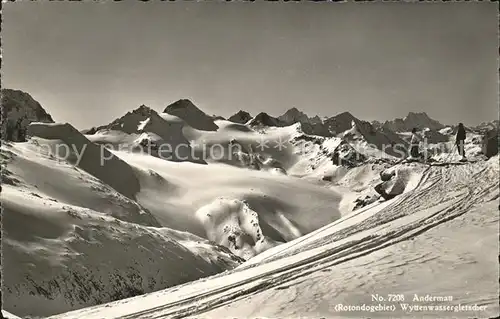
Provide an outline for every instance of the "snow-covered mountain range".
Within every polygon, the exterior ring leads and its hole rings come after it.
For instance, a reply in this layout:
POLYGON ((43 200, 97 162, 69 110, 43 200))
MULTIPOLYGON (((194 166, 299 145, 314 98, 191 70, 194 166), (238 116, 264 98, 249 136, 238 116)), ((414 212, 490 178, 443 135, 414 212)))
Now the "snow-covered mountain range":
POLYGON ((422 130, 426 128, 433 130, 440 130, 446 126, 437 121, 432 119, 424 112, 410 112, 404 119, 398 118, 393 120, 389 120, 381 124, 379 123, 380 126, 391 130, 395 132, 408 132, 415 128, 422 130))
MULTIPOLYGON (((347 112, 322 119, 293 108, 278 116, 240 111, 227 119, 208 115, 187 99, 178 100, 159 112, 142 105, 111 122, 80 132, 69 123, 58 123, 26 92, 2 89, 2 140, 3 308, 19 317, 56 315, 60 318, 174 317, 193 316, 206 318, 237 317, 335 317, 334 303, 369 303, 370 292, 411 294, 454 294, 454 303, 488 305, 484 313, 475 310, 463 311, 469 315, 498 315, 498 291, 485 284, 499 274, 489 253, 497 252, 498 230, 493 227, 498 217, 498 121, 468 128, 466 150, 470 163, 460 163, 454 137, 457 128, 441 124, 424 113, 410 113, 406 118, 380 123, 364 121, 347 112), (427 162, 406 163, 409 132, 415 126, 426 142, 421 149, 428 154, 427 162), (443 280, 457 275, 461 280, 443 280)), ((359 309, 355 316, 367 316, 359 309)))

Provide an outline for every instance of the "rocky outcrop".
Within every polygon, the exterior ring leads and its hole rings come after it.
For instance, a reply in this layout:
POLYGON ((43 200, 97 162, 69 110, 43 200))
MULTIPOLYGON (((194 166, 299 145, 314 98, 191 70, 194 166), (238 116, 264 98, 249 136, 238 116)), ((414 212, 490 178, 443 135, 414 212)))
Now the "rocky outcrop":
POLYGON ((488 158, 490 158, 498 154, 498 150, 499 146, 498 141, 498 128, 497 128, 486 131, 483 135, 482 144, 482 153, 488 158))
POLYGON ((380 175, 382 182, 375 186, 375 191, 382 197, 387 200, 389 200, 403 193, 408 185, 409 178, 411 173, 409 169, 404 167, 393 167, 380 173, 380 175))
POLYGON ((377 201, 380 197, 379 195, 375 194, 371 195, 366 195, 363 199, 362 197, 358 198, 354 201, 355 205, 352 210, 354 211, 361 208, 371 204, 377 201))
POLYGON ((352 115, 352 114, 348 112, 344 112, 329 118, 324 121, 324 123, 329 130, 331 132, 335 135, 342 133, 350 129, 351 129, 353 120, 354 122, 360 121, 352 115))
POLYGON ((325 125, 321 123, 314 124, 310 123, 301 123, 301 127, 303 132, 310 135, 314 135, 326 137, 330 137, 333 136, 325 125))
POLYGON ((27 137, 26 133, 28 125, 33 122, 41 122, 52 123, 54 122, 50 114, 48 114, 38 102, 32 98, 29 94, 19 90, 3 89, 1 91, 1 107, 2 111, 1 130, 1 135, 3 140, 18 142, 25 142, 27 137))
POLYGON ((362 165, 366 161, 366 157, 355 150, 348 142, 342 141, 335 149, 332 155, 332 163, 339 166, 343 166, 351 168, 362 165))

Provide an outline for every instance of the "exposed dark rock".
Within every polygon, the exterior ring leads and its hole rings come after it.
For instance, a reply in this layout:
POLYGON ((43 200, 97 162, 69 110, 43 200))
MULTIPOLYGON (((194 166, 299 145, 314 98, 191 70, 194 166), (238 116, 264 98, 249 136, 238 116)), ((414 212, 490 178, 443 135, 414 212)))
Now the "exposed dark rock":
POLYGON ((286 126, 286 123, 285 123, 281 121, 277 118, 271 116, 264 112, 260 112, 255 118, 250 121, 249 125, 252 126, 262 126, 277 127, 281 127, 286 126))
POLYGON ((326 119, 324 122, 329 131, 338 136, 340 135, 349 142, 361 138, 367 143, 390 155, 398 157, 400 154, 396 149, 396 145, 405 149, 408 143, 405 141, 394 132, 389 129, 385 128, 378 129, 369 122, 360 120, 355 117, 349 112, 344 112, 333 117, 326 119))
POLYGON ((482 149, 482 153, 488 158, 490 158, 498 154, 499 145, 498 142, 498 133, 499 133, 498 129, 493 129, 488 131, 483 134, 482 149))
POLYGON ((26 141, 27 137, 26 133, 28 125, 33 122, 41 122, 52 123, 54 122, 52 118, 42 107, 37 101, 32 98, 29 94, 19 90, 3 89, 1 91, 1 109, 2 113, 1 128, 1 138, 4 140, 18 142, 22 142, 26 141))
POLYGON ((391 121, 386 121, 382 126, 395 132, 408 132, 415 128, 422 130, 426 128, 433 130, 439 130, 445 127, 444 125, 437 121, 431 118, 424 112, 409 112, 407 116, 403 119, 399 118, 391 121))
POLYGON ((359 153, 348 143, 344 141, 338 145, 335 149, 332 155, 332 161, 335 165, 344 166, 352 168, 363 164, 367 157, 359 153))
POLYGON ((363 198, 358 198, 355 200, 355 204, 356 204, 352 210, 354 211, 361 208, 371 204, 378 200, 381 197, 375 194, 373 195, 368 195, 363 198))
POLYGON ((232 122, 240 124, 244 124, 251 120, 252 119, 251 115, 247 112, 240 110, 240 111, 230 117, 229 118, 228 120, 232 122))

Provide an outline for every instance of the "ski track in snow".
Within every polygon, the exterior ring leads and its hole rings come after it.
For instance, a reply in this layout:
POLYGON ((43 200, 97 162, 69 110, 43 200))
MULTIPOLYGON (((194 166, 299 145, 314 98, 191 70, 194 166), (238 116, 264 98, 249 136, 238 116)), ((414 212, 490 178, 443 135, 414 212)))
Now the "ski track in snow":
MULTIPOLYGON (((348 301, 353 305, 369 301, 370 293, 405 293, 409 299, 411 293, 442 295, 454 295, 457 299, 454 303, 475 303, 488 305, 487 313, 453 313, 457 315, 486 317, 498 314, 498 290, 493 287, 487 292, 478 282, 468 294, 463 290, 468 285, 447 283, 445 277, 451 275, 442 268, 449 262, 458 270, 464 264, 479 263, 469 251, 480 251, 483 244, 497 245, 497 202, 499 194, 498 166, 470 164, 456 167, 427 167, 415 189, 384 203, 368 206, 305 236, 265 252, 234 270, 158 292, 55 316, 50 318, 181 318, 186 317, 207 318, 302 317, 388 317, 388 313, 334 313, 332 304, 348 301), (432 280, 425 279, 425 275, 412 275, 429 270, 432 280), (460 236, 463 230, 464 242, 453 242, 454 236, 460 236), (400 279, 391 281, 395 288, 380 288, 392 284, 387 280, 392 276, 400 279), (445 246, 449 240, 456 246, 445 246), (482 292, 482 299, 474 299, 482 292), (445 260, 456 257, 452 262, 445 260), (377 280, 384 283, 377 286, 377 280), (472 226, 476 232, 468 230, 472 226), (476 250, 468 249, 472 245, 476 250)), ((459 276, 463 273, 466 280, 476 280, 467 267, 454 274, 459 276)), ((486 269, 481 280, 495 279, 488 264, 482 264, 486 269)), ((401 312, 389 313, 401 317, 422 317, 423 313, 405 314, 401 312)))

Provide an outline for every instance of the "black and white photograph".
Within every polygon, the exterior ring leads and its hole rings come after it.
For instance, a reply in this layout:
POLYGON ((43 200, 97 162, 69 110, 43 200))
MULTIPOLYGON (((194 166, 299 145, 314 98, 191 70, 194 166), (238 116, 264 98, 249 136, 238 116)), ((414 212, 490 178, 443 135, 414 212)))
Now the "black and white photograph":
POLYGON ((139 319, 180 318, 209 319, 278 319, 499 318, 500 159, 498 154, 499 96, 499 4, 485 1, 215 1, 120 1, 20 0, 2 1, 1 18, 1 319, 40 318, 63 319, 139 319))

